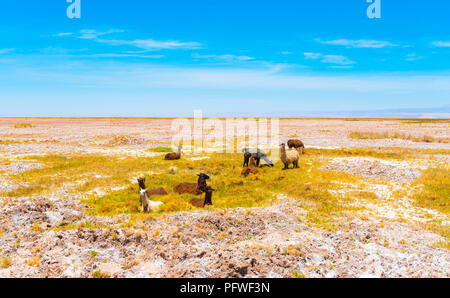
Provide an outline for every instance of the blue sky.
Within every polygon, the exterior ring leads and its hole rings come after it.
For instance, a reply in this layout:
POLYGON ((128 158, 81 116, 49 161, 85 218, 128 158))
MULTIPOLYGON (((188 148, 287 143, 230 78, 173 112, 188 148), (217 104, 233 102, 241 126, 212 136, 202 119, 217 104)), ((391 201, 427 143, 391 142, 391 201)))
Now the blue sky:
POLYGON ((292 116, 321 113, 402 111, 410 110, 426 113, 449 113, 450 91, 450 2, 442 0, 427 1, 411 0, 381 0, 382 19, 369 19, 366 14, 367 0, 281 0, 275 1, 257 0, 226 1, 196 0, 173 1, 163 0, 81 0, 82 19, 69 19, 66 14, 68 3, 64 0, 39 1, 35 0, 10 1, 0 0, 0 116, 192 116, 194 109, 202 109, 205 116, 292 116))

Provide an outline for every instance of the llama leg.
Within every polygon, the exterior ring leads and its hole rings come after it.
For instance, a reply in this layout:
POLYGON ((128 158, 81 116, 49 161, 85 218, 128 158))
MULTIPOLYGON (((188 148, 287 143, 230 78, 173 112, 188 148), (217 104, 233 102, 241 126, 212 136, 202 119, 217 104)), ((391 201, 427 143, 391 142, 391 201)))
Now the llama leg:
POLYGON ((247 155, 245 155, 244 158, 244 162, 243 167, 248 167, 250 157, 247 155))

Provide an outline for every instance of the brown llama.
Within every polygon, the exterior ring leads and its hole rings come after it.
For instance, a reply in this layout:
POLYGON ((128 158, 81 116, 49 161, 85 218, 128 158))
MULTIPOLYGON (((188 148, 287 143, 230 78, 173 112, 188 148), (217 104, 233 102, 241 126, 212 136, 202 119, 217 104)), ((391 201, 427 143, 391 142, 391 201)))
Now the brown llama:
POLYGON ((188 182, 181 183, 174 187, 174 191, 180 194, 184 194, 187 193, 192 194, 199 195, 206 189, 207 185, 206 180, 211 179, 208 175, 201 173, 202 174, 198 174, 199 178, 197 183, 186 183, 188 182))
POLYGON ((181 154, 182 146, 180 146, 178 147, 178 151, 176 154, 175 152, 166 154, 165 159, 166 160, 177 160, 181 159, 181 154))
POLYGON ((258 174, 259 172, 257 168, 255 157, 251 156, 249 162, 249 166, 244 168, 240 174, 246 177, 251 174, 258 174))
POLYGON ((288 143, 289 150, 290 149, 294 148, 299 151, 299 153, 305 154, 305 146, 303 142, 299 140, 289 140, 288 143))

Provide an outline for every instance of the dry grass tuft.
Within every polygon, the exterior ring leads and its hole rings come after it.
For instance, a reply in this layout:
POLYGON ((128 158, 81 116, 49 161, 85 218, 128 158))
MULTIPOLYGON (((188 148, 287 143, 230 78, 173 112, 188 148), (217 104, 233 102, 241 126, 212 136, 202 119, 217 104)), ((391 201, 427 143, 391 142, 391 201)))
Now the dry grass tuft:
POLYGON ((384 132, 380 133, 372 132, 353 132, 349 134, 349 138, 354 139, 372 140, 377 139, 397 139, 408 140, 414 142, 437 143, 450 143, 450 138, 437 138, 430 136, 423 136, 419 137, 398 133, 384 132))
POLYGON ((41 257, 42 256, 38 255, 26 261, 26 264, 31 267, 35 267, 39 266, 41 257))
POLYGON ((34 126, 30 123, 18 123, 14 125, 14 128, 33 128, 34 126))
POLYGON ((108 273, 102 272, 98 270, 98 271, 93 272, 92 275, 93 278, 100 278, 98 279, 105 278, 110 278, 110 274, 108 273))
POLYGON ((0 267, 5 269, 10 267, 12 263, 11 259, 6 257, 7 258, 4 258, 0 259, 0 267))

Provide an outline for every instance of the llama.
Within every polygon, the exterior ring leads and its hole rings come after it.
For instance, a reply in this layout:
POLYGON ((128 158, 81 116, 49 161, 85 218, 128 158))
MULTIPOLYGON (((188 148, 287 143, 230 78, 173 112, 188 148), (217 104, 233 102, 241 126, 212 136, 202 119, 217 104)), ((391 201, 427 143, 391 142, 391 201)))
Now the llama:
POLYGON ((256 162, 256 166, 259 167, 260 165, 260 160, 263 159, 269 166, 273 167, 274 165, 273 163, 262 150, 258 149, 251 149, 245 148, 241 150, 244 154, 244 162, 243 167, 248 167, 249 165, 250 157, 252 156, 255 158, 256 162))
POLYGON ((215 191, 215 190, 208 186, 209 187, 206 187, 204 191, 205 193, 205 198, 203 199, 198 198, 194 198, 189 202, 194 206, 199 208, 203 208, 207 206, 212 206, 212 192, 215 191))
POLYGON ((255 159, 252 155, 250 158, 249 165, 250 166, 246 167, 242 170, 241 174, 246 177, 251 174, 258 174, 259 172, 256 165, 255 159))
POLYGON ((280 145, 280 158, 284 164, 285 165, 284 170, 285 170, 289 169, 289 165, 293 163, 293 168, 298 168, 299 157, 300 159, 299 153, 296 149, 292 149, 286 150, 285 145, 284 143, 280 145))
POLYGON ((183 147, 181 146, 178 147, 178 151, 177 153, 173 152, 174 153, 169 153, 165 156, 165 160, 179 160, 181 157, 181 151, 183 147))
POLYGON ((174 187, 175 192, 179 193, 180 194, 188 193, 192 194, 199 195, 206 189, 207 185, 206 180, 208 180, 211 178, 207 175, 202 173, 198 174, 199 178, 197 183, 181 183, 174 187))
POLYGON ((165 195, 169 194, 163 189, 165 188, 160 188, 153 190, 147 190, 145 184, 145 178, 139 178, 138 181, 139 186, 140 190, 140 200, 142 208, 142 212, 146 213, 150 211, 154 212, 158 210, 159 206, 163 204, 162 202, 157 202, 149 200, 150 195, 165 195))
POLYGON ((299 140, 294 140, 292 139, 288 141, 288 146, 291 150, 293 148, 297 149, 300 153, 300 148, 303 155, 305 152, 305 146, 303 142, 299 140))

